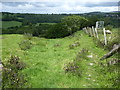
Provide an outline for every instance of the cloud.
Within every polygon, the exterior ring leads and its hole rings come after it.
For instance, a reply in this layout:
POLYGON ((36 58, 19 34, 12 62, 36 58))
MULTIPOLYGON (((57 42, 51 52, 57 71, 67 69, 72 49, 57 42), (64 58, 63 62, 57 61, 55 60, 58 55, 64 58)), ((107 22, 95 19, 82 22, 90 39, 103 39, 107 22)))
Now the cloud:
POLYGON ((114 6, 118 6, 118 2, 103 2, 99 3, 91 3, 87 4, 87 2, 85 6, 88 7, 107 7, 114 6))
MULTIPOLYGON (((15 2, 5 2, 6 1, 8 0, 4 0, 4 2, 3 1, 2 4, 2 11, 8 12, 27 13, 83 13, 90 12, 99 11, 103 12, 116 11, 118 10, 118 6, 116 5, 118 5, 117 1, 119 0, 90 0, 92 1, 88 0, 81 0, 83 1, 77 0, 30 0, 26 2, 16 2, 20 0, 15 1, 17 0, 11 0, 15 2), (39 1, 41 2, 38 2, 39 1)), ((23 0, 25 1, 27 0, 23 0)))
POLYGON ((69 2, 118 2, 120 0, 1 0, 1 2, 66 2, 64 1, 69 2))

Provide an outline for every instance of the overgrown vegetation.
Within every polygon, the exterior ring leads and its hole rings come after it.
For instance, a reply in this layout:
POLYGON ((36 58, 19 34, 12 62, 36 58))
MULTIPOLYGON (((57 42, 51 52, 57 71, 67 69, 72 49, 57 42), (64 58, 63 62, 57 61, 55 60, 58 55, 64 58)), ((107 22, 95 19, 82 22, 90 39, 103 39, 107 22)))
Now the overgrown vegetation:
MULTIPOLYGON (((113 48, 113 45, 120 43, 118 37, 113 38, 109 40, 108 46, 104 46, 104 41, 100 40, 99 42, 96 38, 91 38, 82 31, 79 30, 85 26, 93 26, 97 20, 105 20, 106 26, 107 30, 108 29, 118 26, 114 24, 117 22, 115 18, 110 18, 108 17, 102 18, 107 15, 103 13, 97 14, 99 13, 95 13, 85 14, 80 16, 63 14, 61 15, 56 15, 52 14, 50 15, 34 14, 36 15, 30 14, 17 14, 3 13, 5 16, 1 19, 5 21, 9 21, 14 20, 22 22, 22 26, 18 27, 11 27, 7 29, 3 29, 3 34, 13 34, 11 35, 1 35, 4 36, 0 39, 4 42, 2 42, 2 49, 3 53, 2 57, 3 67, 3 88, 21 88, 25 87, 40 88, 120 88, 120 80, 118 71, 120 68, 120 58, 117 53, 111 57, 105 60, 100 61, 100 59, 104 54, 108 53, 111 48, 113 48), (13 54, 9 59, 8 56, 12 54, 13 54), (48 24, 53 22, 57 24, 48 24), (16 35, 18 34, 25 34, 23 35, 16 35), (38 37, 32 37, 36 35, 38 37), (13 56, 16 54, 18 56, 13 56), (114 25, 112 26, 109 25, 114 25)), ((117 30, 114 28, 113 32, 117 30)))
POLYGON ((70 50, 71 49, 75 49, 73 48, 80 46, 80 41, 79 43, 78 41, 74 43, 69 45, 70 50))
POLYGON ((31 41, 36 43, 37 44, 33 47, 27 50, 20 50, 18 43, 19 42, 24 39, 22 35, 3 35, 3 55, 3 61, 4 61, 10 55, 10 51, 12 51, 17 54, 21 57, 24 63, 27 63, 27 67, 21 70, 19 70, 30 78, 28 79, 27 80, 27 84, 31 84, 33 89, 34 88, 84 88, 113 88, 118 88, 119 86, 119 78, 116 70, 118 65, 117 64, 106 64, 109 62, 113 59, 116 59, 117 56, 113 56, 108 59, 107 61, 105 60, 101 61, 99 60, 102 56, 108 52, 109 51, 104 50, 99 47, 98 48, 94 42, 93 42, 92 38, 87 35, 82 31, 78 31, 77 33, 74 33, 74 36, 56 39, 49 39, 33 37, 31 41), (69 44, 70 45, 75 43, 79 41, 80 45, 77 46, 72 49, 69 48, 69 44), (23 52, 24 53, 26 54, 24 56, 23 52), (11 44, 11 40, 13 41, 11 44))
POLYGON ((33 45, 31 40, 32 38, 32 34, 28 33, 26 33, 22 36, 24 37, 23 40, 19 43, 18 43, 21 50, 25 50, 30 49, 33 45))
POLYGON ((5 28, 3 27, 2 35, 3 34, 19 34, 30 33, 34 36, 37 36, 49 38, 61 38, 70 35, 86 26, 95 26, 96 21, 103 20, 101 21, 105 21, 105 25, 107 29, 111 29, 113 27, 118 27, 118 22, 119 22, 117 17, 117 13, 104 13, 96 12, 85 14, 74 14, 76 15, 68 14, 19 14, 9 13, 3 12, 2 15, 3 15, 2 20, 3 20, 3 26, 7 27, 5 28), (5 23, 4 22, 6 22, 10 23, 14 21, 17 21, 18 22, 23 24, 21 25, 16 25, 16 23, 14 22, 13 25, 11 24, 8 25, 5 23), (53 23, 57 23, 57 25, 55 24, 50 24, 53 23), (110 16, 114 16, 115 17, 110 17, 110 16), (10 25, 12 26, 10 27, 9 25, 10 25), (39 26, 38 24, 39 22, 39 26), (9 28, 7 28, 8 26, 9 28), (43 23, 45 24, 42 24, 43 23))
MULTIPOLYGON (((34 24, 39 23, 59 23, 63 17, 67 16, 71 16, 73 14, 24 14, 16 13, 2 12, 2 21, 17 21, 22 22, 23 25, 29 25, 30 23, 34 24)), ((119 22, 118 18, 119 12, 111 12, 107 13, 101 12, 90 12, 92 13, 78 14, 74 14, 76 15, 86 17, 89 21, 88 25, 86 26, 94 26, 96 21, 100 20, 105 21, 106 21, 105 24, 106 25, 111 25, 115 27, 119 27, 119 22)))
POLYGON ((64 67, 65 73, 69 73, 69 72, 73 74, 73 75, 82 76, 82 71, 84 70, 81 64, 81 61, 84 60, 89 59, 87 58, 88 52, 88 50, 87 49, 83 49, 79 52, 78 53, 76 57, 73 61, 74 62, 70 62, 66 64, 65 65, 64 67))
POLYGON ((32 44, 30 40, 24 40, 19 43, 19 48, 20 46, 21 50, 26 50, 31 48, 32 46, 32 44))
POLYGON ((12 55, 8 61, 4 63, 3 64, 3 73, 2 84, 2 88, 17 88, 28 87, 26 83, 27 81, 25 80, 27 80, 25 75, 19 71, 23 70, 26 66, 26 64, 21 61, 20 58, 20 57, 12 55))

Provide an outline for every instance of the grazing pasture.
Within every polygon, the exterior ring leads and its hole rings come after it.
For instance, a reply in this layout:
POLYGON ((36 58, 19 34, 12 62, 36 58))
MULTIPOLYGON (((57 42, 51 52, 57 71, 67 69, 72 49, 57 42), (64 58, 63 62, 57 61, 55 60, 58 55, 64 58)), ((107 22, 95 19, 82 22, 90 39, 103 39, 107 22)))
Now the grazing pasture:
MULTIPOLYGON (((2 28, 6 28, 18 26, 22 25, 22 23, 17 21, 2 21, 2 28)), ((0 22, 1 22, 1 21, 0 20, 0 22)))
MULTIPOLYGON (((21 49, 18 44, 26 38, 21 35, 16 34, 10 35, 3 35, 2 38, 3 45, 2 46, 2 61, 5 62, 7 61, 11 54, 19 56, 21 60, 25 63, 26 63, 26 68, 21 71, 21 73, 23 73, 27 75, 27 83, 30 84, 29 87, 36 88, 102 88, 107 88, 118 87, 116 80, 118 75, 115 70, 115 66, 113 65, 107 67, 107 62, 103 60, 103 61, 98 60, 102 57, 102 56, 108 52, 108 51, 101 48, 96 45, 91 37, 90 37, 82 31, 78 31, 73 35, 63 38, 57 39, 49 39, 34 37, 29 39, 32 44, 32 47, 26 50, 21 50, 21 49), (70 48, 71 45, 74 45, 74 47, 70 48), (79 44, 80 45, 76 45, 74 44, 79 44)), ((116 57, 114 55, 113 57, 108 59, 109 60, 116 57)))

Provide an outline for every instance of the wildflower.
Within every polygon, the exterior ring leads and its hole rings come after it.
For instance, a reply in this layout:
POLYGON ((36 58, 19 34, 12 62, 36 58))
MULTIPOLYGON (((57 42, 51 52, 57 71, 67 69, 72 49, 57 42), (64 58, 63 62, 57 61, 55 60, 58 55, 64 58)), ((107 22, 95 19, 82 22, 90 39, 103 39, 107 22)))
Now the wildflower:
POLYGON ((94 63, 90 63, 88 64, 92 66, 93 64, 94 63))
POLYGON ((90 77, 92 75, 89 74, 88 76, 90 77))

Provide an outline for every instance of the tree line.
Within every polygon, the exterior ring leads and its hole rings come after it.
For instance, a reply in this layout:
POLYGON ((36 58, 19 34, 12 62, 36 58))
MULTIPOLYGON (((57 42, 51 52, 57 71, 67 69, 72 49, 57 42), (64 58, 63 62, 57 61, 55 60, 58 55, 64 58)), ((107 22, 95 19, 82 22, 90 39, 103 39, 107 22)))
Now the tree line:
MULTIPOLYGON (((34 24, 37 23, 59 23, 63 17, 68 16, 74 15, 72 14, 37 14, 21 13, 14 13, 2 12, 2 21, 18 21, 22 22, 23 25, 28 25, 30 23, 34 24)), ((101 20, 105 21, 105 25, 112 25, 114 27, 119 27, 120 25, 117 25, 120 23, 119 16, 120 12, 112 12, 108 13, 98 12, 90 12, 92 13, 77 14, 73 14, 76 15, 81 16, 87 18, 89 21, 89 26, 91 26, 95 25, 95 22, 101 20)))
POLYGON ((7 29, 3 29, 2 32, 2 34, 20 34, 29 33, 33 35, 34 36, 36 36, 48 38, 59 38, 67 36, 72 34, 77 31, 82 29, 83 27, 90 26, 95 26, 96 22, 97 21, 101 20, 105 21, 105 26, 118 27, 118 24, 119 20, 116 21, 115 18, 107 17, 105 17, 103 16, 107 14, 103 14, 105 13, 99 14, 94 13, 90 14, 79 14, 75 15, 69 14, 23 14, 15 13, 17 14, 9 13, 3 13, 2 21, 11 21, 13 20, 22 22, 22 25, 20 27, 16 26, 17 27, 11 27, 7 29), (43 24, 41 23, 57 23, 55 24, 43 24), (11 16, 11 19, 6 19, 9 18, 10 18, 11 16), (39 23, 39 25, 36 24, 39 23), (114 24, 115 22, 115 26, 114 24), (8 14, 8 17, 7 16, 8 14), (112 20, 114 21, 111 21, 112 20))

